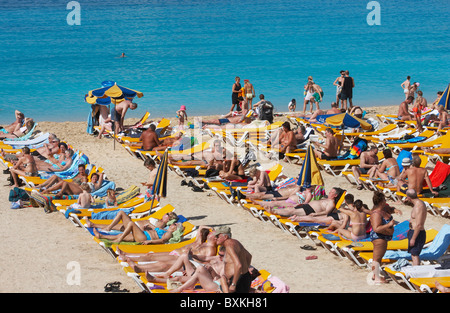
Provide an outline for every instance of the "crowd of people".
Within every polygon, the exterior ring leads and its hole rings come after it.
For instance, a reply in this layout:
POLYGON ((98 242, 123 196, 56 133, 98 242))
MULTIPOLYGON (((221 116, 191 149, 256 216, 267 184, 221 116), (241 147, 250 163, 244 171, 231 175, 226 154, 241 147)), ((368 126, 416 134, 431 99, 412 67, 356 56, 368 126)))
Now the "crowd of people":
MULTIPOLYGON (((383 193, 373 189, 372 208, 349 193, 345 194, 344 206, 336 210, 336 202, 344 193, 340 187, 332 187, 326 197, 314 198, 313 186, 293 186, 274 193, 268 173, 255 167, 247 168, 248 164, 238 159, 237 154, 227 150, 220 140, 215 140, 211 150, 192 154, 189 161, 178 161, 174 153, 169 162, 206 166, 207 175, 220 177, 225 180, 247 180, 247 193, 235 192, 238 198, 247 198, 266 209, 270 213, 286 217, 294 222, 327 224, 329 231, 357 241, 369 236, 373 244, 373 280, 377 283, 386 283, 381 274, 381 261, 394 232, 395 221, 392 215, 403 213, 387 204, 383 193)), ((169 277, 177 286, 172 292, 180 292, 194 287, 198 282, 206 291, 247 293, 251 291, 250 285, 257 272, 251 265, 252 256, 239 241, 231 237, 231 229, 227 226, 215 228, 202 226, 194 243, 169 253, 129 254, 119 250, 119 258, 127 263, 136 271, 145 272, 149 282, 166 282, 169 277), (172 274, 182 269, 187 275, 173 279, 172 274), (148 265, 137 263, 141 261, 153 261, 148 265), (154 272, 164 272, 159 275, 150 274, 154 272)), ((419 197, 427 188, 432 195, 438 194, 433 188, 426 168, 421 166, 422 160, 417 156, 402 160, 402 172, 390 149, 383 150, 384 161, 379 163, 377 146, 373 145, 360 154, 360 165, 351 167, 359 190, 372 188, 357 178, 367 174, 369 178, 386 181, 385 185, 406 193, 406 199, 412 207, 408 240, 413 265, 420 265, 420 254, 426 242, 425 227, 427 212, 425 204, 419 197)), ((177 231, 182 233, 183 227, 175 213, 169 213, 153 224, 147 221, 133 221, 124 211, 120 211, 109 225, 95 224, 86 217, 86 225, 93 228, 94 237, 118 242, 136 242, 147 245, 167 243, 177 231), (104 234, 101 230, 120 230, 120 234, 104 234)), ((51 133, 48 142, 32 151, 25 146, 20 154, 8 154, 1 150, 1 156, 14 164, 10 170, 13 186, 19 187, 19 175, 37 177, 40 171, 55 173, 64 171, 73 166, 74 150, 51 133)), ((319 109, 324 95, 322 88, 309 77, 306 85, 303 112, 297 116, 308 117, 310 122, 315 122, 319 115, 348 112, 362 119, 362 108, 353 105, 352 98, 355 83, 348 71, 341 71, 341 75, 333 82, 337 89, 336 100, 328 111, 319 109), (306 106, 310 103, 310 114, 306 114, 306 106)), ((204 125, 224 125, 230 123, 246 123, 249 111, 254 111, 260 119, 273 123, 273 104, 260 94, 260 101, 254 104, 255 88, 246 78, 244 88, 240 84, 240 78, 236 77, 232 90, 232 109, 223 119, 202 121, 204 125), (235 107, 238 112, 233 116, 235 107)), ((103 173, 94 173, 88 177, 84 164, 79 164, 77 176, 70 182, 54 174, 38 187, 40 192, 56 192, 54 196, 78 195, 77 208, 88 208, 95 203, 91 193, 99 189, 103 182, 103 173)), ((411 84, 409 78, 401 85, 405 93, 405 100, 399 105, 398 118, 404 121, 415 120, 418 132, 423 130, 421 114, 428 105, 417 83, 411 84), (413 103, 414 107, 411 115, 408 105, 413 103)), ((139 137, 139 146, 146 151, 161 151, 169 148, 194 146, 196 140, 180 131, 162 140, 157 132, 155 124, 151 124, 139 137)), ((295 150, 305 139, 306 129, 302 126, 293 131, 289 122, 285 122, 279 130, 274 132, 270 141, 282 156, 295 150)), ((315 157, 322 160, 335 160, 340 152, 341 144, 335 136, 332 128, 327 128, 324 133, 324 143, 315 142, 315 157)), ((25 119, 23 113, 16 111, 16 121, 1 130, 6 135, 29 131, 32 127, 30 119, 25 119)), ((427 123, 437 122, 440 130, 447 126, 448 114, 443 106, 436 107, 438 98, 430 109, 438 111, 427 123)), ((130 101, 122 101, 123 106, 116 107, 117 131, 126 130, 123 121, 127 109, 135 109, 136 105, 130 101)), ((144 165, 149 171, 148 181, 141 184, 151 190, 157 171, 155 161, 150 158, 145 160, 144 165)), ((179 120, 179 129, 183 129, 189 118, 184 105, 176 112, 179 120)), ((116 207, 117 202, 114 190, 108 189, 105 207, 116 207)), ((110 115, 103 119, 101 135, 108 122, 112 123, 110 115)), ((295 112, 297 102, 293 98, 289 105, 289 111, 295 112)))

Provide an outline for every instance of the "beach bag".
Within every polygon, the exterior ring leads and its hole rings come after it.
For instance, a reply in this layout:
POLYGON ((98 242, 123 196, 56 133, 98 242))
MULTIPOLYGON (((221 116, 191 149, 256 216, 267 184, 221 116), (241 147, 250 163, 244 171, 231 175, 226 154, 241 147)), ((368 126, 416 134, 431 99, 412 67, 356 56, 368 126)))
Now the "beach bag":
POLYGON ((274 108, 272 103, 268 101, 263 101, 260 106, 260 120, 266 120, 270 122, 268 123, 273 123, 273 108, 274 108))
POLYGON ((9 200, 11 202, 16 202, 20 200, 24 201, 28 201, 30 199, 29 196, 26 191, 20 188, 16 187, 14 187, 11 191, 10 189, 9 200))

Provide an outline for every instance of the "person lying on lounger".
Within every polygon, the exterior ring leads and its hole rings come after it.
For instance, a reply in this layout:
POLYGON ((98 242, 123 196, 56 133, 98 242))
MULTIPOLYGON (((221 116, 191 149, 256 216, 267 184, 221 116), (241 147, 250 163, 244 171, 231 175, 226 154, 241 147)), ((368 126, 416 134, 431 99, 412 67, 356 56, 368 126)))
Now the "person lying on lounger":
POLYGON ((0 126, 0 134, 2 133, 7 134, 11 134, 17 131, 23 126, 25 121, 25 117, 23 113, 18 110, 15 110, 15 121, 12 123, 6 126, 0 126))
POLYGON ((59 190, 54 196, 60 197, 64 195, 79 195, 83 191, 81 188, 81 183, 87 183, 90 187, 90 192, 92 193, 99 189, 102 185, 103 181, 103 173, 93 173, 91 176, 90 182, 85 179, 81 174, 80 179, 74 179, 71 181, 66 181, 57 175, 53 175, 47 180, 43 184, 39 185, 39 191, 46 194, 59 190))
POLYGON ((39 176, 38 171, 35 160, 30 154, 30 150, 27 146, 22 149, 22 155, 17 162, 10 171, 12 177, 14 182, 14 187, 19 187, 18 175, 35 177, 39 176))
POLYGON ((240 116, 236 116, 225 118, 220 119, 204 120, 201 121, 203 125, 202 127, 205 128, 223 129, 224 128, 232 128, 232 124, 236 124, 240 125, 245 124, 249 124, 252 120, 244 115, 240 116))
POLYGON ((366 231, 366 227, 368 222, 367 217, 367 212, 370 212, 370 210, 366 209, 363 202, 359 199, 353 202, 354 198, 352 194, 347 194, 345 198, 348 208, 340 208, 339 212, 345 214, 344 220, 338 228, 334 231, 340 235, 355 241, 361 240, 367 237, 366 231), (350 220, 350 224, 348 224, 348 220, 350 220))
POLYGON ((250 200, 255 203, 260 205, 265 208, 270 208, 279 207, 283 208, 290 207, 292 208, 300 204, 308 203, 313 199, 312 191, 312 187, 310 186, 307 188, 303 188, 295 183, 295 188, 290 188, 291 192, 290 196, 284 197, 276 197, 269 201, 265 200, 266 201, 260 200, 251 200, 254 198, 250 197, 250 200))
POLYGON ((0 132, 0 140, 3 139, 7 138, 12 139, 19 138, 29 133, 33 128, 35 124, 33 120, 30 118, 26 119, 25 120, 25 125, 21 127, 17 130, 12 131, 14 132, 8 133, 0 132))
POLYGON ((235 153, 233 158, 232 159, 224 160, 223 164, 223 168, 224 169, 219 172, 219 177, 226 180, 242 180, 246 178, 244 168, 241 162, 237 157, 237 154, 235 153))
POLYGON ((256 168, 257 167, 252 167, 249 172, 249 176, 253 179, 247 184, 247 191, 250 192, 255 192, 255 193, 272 191, 272 187, 270 179, 266 171, 262 171, 256 168))
POLYGON ((48 155, 48 157, 45 161, 38 158, 35 159, 37 164, 38 170, 42 171, 51 172, 59 172, 64 171, 68 169, 72 166, 73 161, 73 157, 74 151, 68 148, 67 144, 63 142, 59 143, 59 149, 58 153, 48 155))
MULTIPOLYGON (((198 246, 185 249, 181 252, 169 253, 169 255, 166 254, 154 253, 154 256, 146 259, 152 259, 152 263, 136 264, 137 260, 128 256, 126 258, 127 263, 137 272, 142 272, 146 271, 151 272, 165 272, 162 274, 166 279, 175 272, 181 270, 182 265, 189 263, 188 267, 195 269, 201 264, 207 264, 211 257, 216 256, 218 247, 216 235, 213 230, 207 233, 207 240, 198 246)), ((186 267, 185 269, 188 275, 192 274, 186 267)))
POLYGON ((168 242, 172 237, 175 231, 182 231, 184 228, 181 223, 174 223, 169 226, 167 230, 158 228, 153 229, 146 231, 141 230, 138 225, 134 222, 126 214, 122 221, 125 226, 124 230, 121 234, 115 235, 109 235, 101 234, 95 227, 93 230, 95 237, 101 239, 107 239, 112 241, 116 243, 125 242, 137 242, 145 245, 152 244, 163 244, 168 242))
POLYGON ((339 148, 339 143, 338 139, 334 136, 334 132, 331 128, 327 128, 325 131, 325 140, 326 140, 325 144, 317 143, 319 142, 314 142, 314 145, 323 148, 323 151, 315 150, 314 151, 316 158, 323 160, 331 160, 336 159, 338 154, 339 148))
POLYGON ((313 200, 306 204, 301 204, 291 208, 290 207, 284 208, 269 208, 266 210, 270 213, 277 214, 282 216, 291 217, 293 221, 297 221, 297 216, 301 217, 304 216, 316 217, 319 216, 331 216, 336 219, 339 217, 333 211, 335 208, 338 198, 343 192, 341 188, 335 187, 331 189, 327 198, 319 200, 313 200))

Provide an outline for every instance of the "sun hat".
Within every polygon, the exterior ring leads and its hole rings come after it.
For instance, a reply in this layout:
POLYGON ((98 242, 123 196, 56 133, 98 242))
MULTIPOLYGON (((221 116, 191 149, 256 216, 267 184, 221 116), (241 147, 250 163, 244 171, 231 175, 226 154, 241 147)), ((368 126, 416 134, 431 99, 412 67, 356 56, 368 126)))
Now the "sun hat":
POLYGON ((411 164, 411 159, 407 158, 404 158, 402 161, 402 166, 410 166, 411 164))
POLYGON ((186 110, 186 106, 185 105, 181 105, 180 110, 186 110))
POLYGON ((216 229, 215 230, 216 235, 223 234, 227 234, 225 235, 231 236, 231 231, 230 227, 226 226, 221 226, 216 229))

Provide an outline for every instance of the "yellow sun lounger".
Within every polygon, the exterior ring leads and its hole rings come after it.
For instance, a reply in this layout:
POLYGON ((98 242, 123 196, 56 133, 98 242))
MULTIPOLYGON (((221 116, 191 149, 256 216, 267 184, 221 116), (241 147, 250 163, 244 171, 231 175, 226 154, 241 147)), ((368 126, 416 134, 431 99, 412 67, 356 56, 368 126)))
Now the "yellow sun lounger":
POLYGON ((426 293, 433 293, 436 291, 436 287, 435 283, 436 281, 438 282, 445 287, 450 287, 450 277, 448 276, 447 277, 443 277, 421 278, 410 278, 409 281, 419 292, 426 293))

